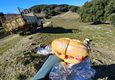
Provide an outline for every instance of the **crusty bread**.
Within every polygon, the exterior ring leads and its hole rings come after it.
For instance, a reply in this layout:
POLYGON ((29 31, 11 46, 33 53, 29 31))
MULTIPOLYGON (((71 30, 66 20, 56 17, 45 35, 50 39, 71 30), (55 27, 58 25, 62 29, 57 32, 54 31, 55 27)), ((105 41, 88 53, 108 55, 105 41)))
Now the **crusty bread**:
POLYGON ((84 43, 78 40, 66 38, 60 38, 55 40, 54 40, 51 45, 52 47, 52 53, 56 54, 55 55, 63 60, 68 63, 77 64, 81 62, 86 56, 88 56, 89 53, 87 52, 89 52, 87 48, 84 44, 84 43))
POLYGON ((51 45, 52 49, 52 53, 56 53, 54 54, 57 55, 59 58, 64 59, 66 54, 65 53, 67 46, 69 43, 70 39, 68 38, 59 38, 61 39, 57 39, 53 41, 51 45), (59 55, 60 54, 62 55, 59 55))
POLYGON ((87 48, 86 47, 81 41, 77 40, 73 39, 75 40, 71 39, 66 52, 66 55, 74 57, 80 57, 80 56, 84 57, 88 55, 87 48))

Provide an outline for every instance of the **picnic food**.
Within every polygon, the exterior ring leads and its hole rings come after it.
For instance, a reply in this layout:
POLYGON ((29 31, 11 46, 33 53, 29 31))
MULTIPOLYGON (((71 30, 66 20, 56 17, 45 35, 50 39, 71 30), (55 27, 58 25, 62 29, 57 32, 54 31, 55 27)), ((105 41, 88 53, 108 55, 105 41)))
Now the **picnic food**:
POLYGON ((52 53, 53 53, 58 57, 63 60, 65 61, 63 62, 74 64, 78 64, 79 63, 87 57, 89 53, 89 51, 83 42, 79 40, 67 38, 58 38, 60 39, 55 39, 52 43, 51 45, 52 49, 52 53))

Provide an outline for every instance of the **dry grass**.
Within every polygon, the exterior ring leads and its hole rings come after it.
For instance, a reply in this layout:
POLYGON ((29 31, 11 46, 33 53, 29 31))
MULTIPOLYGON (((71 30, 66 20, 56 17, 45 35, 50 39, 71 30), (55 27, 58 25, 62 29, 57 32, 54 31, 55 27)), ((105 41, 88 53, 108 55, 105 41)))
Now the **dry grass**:
POLYGON ((81 16, 77 13, 75 13, 70 11, 65 13, 52 17, 54 18, 58 18, 69 19, 77 19, 81 16))
POLYGON ((1 41, 2 43, 0 45, 0 55, 1 55, 6 51, 11 48, 18 42, 22 39, 22 36, 16 36, 16 37, 9 39, 6 41, 4 39, 4 43, 2 39, 1 41))

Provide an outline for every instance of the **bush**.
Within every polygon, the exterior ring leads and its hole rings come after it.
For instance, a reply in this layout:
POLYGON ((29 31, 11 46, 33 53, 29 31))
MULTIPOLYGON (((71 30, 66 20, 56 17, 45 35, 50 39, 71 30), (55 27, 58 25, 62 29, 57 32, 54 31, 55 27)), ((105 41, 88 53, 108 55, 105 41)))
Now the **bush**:
POLYGON ((40 12, 47 14, 51 15, 49 16, 54 16, 60 14, 64 12, 70 11, 75 12, 78 10, 79 10, 80 7, 76 6, 69 5, 63 4, 59 5, 37 5, 30 8, 28 9, 31 11, 35 13, 42 13, 40 12))
POLYGON ((111 15, 110 18, 111 23, 115 28, 115 13, 111 15))
MULTIPOLYGON (((110 15, 114 13, 115 13, 115 1, 113 0, 92 0, 90 1, 85 3, 80 9, 81 21, 84 22, 92 22, 98 24, 98 22, 101 23, 103 23, 109 20, 108 18, 110 18, 110 15)), ((111 19, 112 19, 111 22, 112 20, 112 25, 114 21, 114 18, 112 18, 114 15, 112 15, 111 19)))

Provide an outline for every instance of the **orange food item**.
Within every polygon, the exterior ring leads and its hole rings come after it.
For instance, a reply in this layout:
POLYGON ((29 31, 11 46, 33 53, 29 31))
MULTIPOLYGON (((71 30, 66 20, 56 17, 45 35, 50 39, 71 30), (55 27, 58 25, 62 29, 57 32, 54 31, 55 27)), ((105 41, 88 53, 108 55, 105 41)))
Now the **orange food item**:
POLYGON ((84 44, 84 43, 80 41, 75 39, 65 38, 61 38, 54 40, 51 45, 52 49, 52 53, 53 53, 58 57, 63 60, 65 60, 63 61, 69 63, 74 64, 78 64, 79 63, 88 56, 89 52, 87 48, 84 44))

